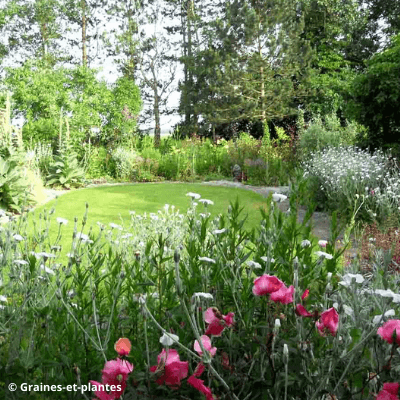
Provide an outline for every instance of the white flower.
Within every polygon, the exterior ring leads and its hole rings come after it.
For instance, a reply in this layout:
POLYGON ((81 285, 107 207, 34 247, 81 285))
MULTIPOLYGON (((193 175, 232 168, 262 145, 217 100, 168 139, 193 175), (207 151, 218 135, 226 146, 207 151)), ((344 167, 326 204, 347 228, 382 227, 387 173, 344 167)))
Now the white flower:
POLYGON ((159 220, 159 217, 156 215, 152 213, 151 212, 150 217, 151 219, 155 221, 159 220))
POLYGON ((287 199, 287 196, 286 196, 282 194, 274 193, 272 196, 273 200, 276 202, 281 202, 287 199))
POLYGON ((7 297, 6 297, 2 295, 0 295, 0 301, 7 303, 8 301, 7 302, 7 297))
POLYGON ((164 332, 164 333, 160 339, 159 340, 160 343, 164 346, 171 346, 173 343, 178 342, 179 342, 179 338, 177 335, 170 333, 164 332))
POLYGON ((40 268, 43 270, 47 273, 53 275, 55 275, 55 272, 51 269, 47 267, 42 264, 41 266, 40 264, 40 268))
POLYGON ((326 247, 326 246, 328 242, 327 240, 319 240, 318 243, 318 245, 322 247, 326 247))
POLYGON ((36 257, 52 258, 56 258, 56 255, 49 253, 43 252, 39 252, 41 253, 36 253, 35 256, 36 257))
POLYGON ((314 253, 316 254, 320 257, 323 257, 327 259, 332 259, 333 257, 332 255, 321 251, 318 251, 314 253))
POLYGON ((353 309, 351 307, 344 304, 343 307, 345 314, 350 316, 354 319, 355 318, 353 309))
POLYGON ((14 260, 14 263, 18 265, 28 265, 29 263, 25 260, 14 260))
POLYGON ((198 201, 206 205, 214 205, 214 202, 210 200, 206 199, 201 199, 198 201))
POLYGON ((307 247, 311 246, 311 242, 310 241, 306 239, 307 240, 303 240, 301 243, 301 247, 307 247))
POLYGON ((120 237, 123 239, 126 239, 131 237, 134 235, 130 233, 129 233, 127 234, 126 234, 120 237))
POLYGON ((257 269, 261 269, 262 268, 260 264, 251 260, 247 260, 249 261, 246 261, 246 264, 250 267, 257 269))
POLYGON ((395 293, 391 290, 389 289, 385 290, 381 289, 376 289, 374 293, 386 298, 386 297, 391 298, 394 303, 400 303, 400 295, 395 293))
POLYGON ((68 224, 68 220, 58 217, 56 219, 59 224, 62 225, 66 225, 68 224))
POLYGON ((394 316, 395 315, 395 311, 392 309, 391 309, 387 311, 382 315, 378 315, 373 318, 373 324, 376 325, 377 325, 384 321, 383 320, 384 317, 394 316))
POLYGON ((188 196, 192 198, 192 199, 196 199, 197 200, 201 198, 201 195, 200 195, 196 193, 194 193, 190 192, 185 195, 188 196))
POLYGON ((274 263, 275 261, 275 259, 274 258, 270 258, 265 256, 262 256, 261 258, 264 262, 268 263, 269 262, 274 263))
POLYGON ((148 294, 138 294, 133 296, 133 301, 138 302, 141 304, 145 304, 146 303, 147 295, 148 294))
POLYGON ((352 281, 352 279, 355 279, 356 283, 363 283, 364 281, 364 277, 360 274, 353 274, 349 273, 343 276, 343 280, 338 283, 342 285, 347 287, 351 285, 352 281))
POLYGON ((0 209, 0 217, 2 217, 6 215, 6 212, 2 209, 0 209))
POLYGON ((79 231, 76 235, 76 238, 80 240, 82 240, 82 242, 87 243, 85 242, 92 243, 93 243, 93 241, 89 239, 87 235, 80 232, 79 231))
POLYGON ((165 204, 164 206, 164 210, 167 212, 168 212, 169 206, 169 204, 165 204))
POLYGON ((221 234, 227 231, 227 229, 225 228, 222 229, 216 230, 215 229, 212 233, 215 235, 221 234))
POLYGON ((193 294, 192 299, 196 297, 199 298, 208 299, 213 300, 213 298, 212 294, 208 293, 201 292, 197 292, 193 294))
POLYGON ((13 237, 16 241, 23 241, 24 239, 21 235, 17 234, 14 234, 13 237))
POLYGON ((280 319, 275 319, 275 329, 279 329, 281 327, 281 323, 280 319))
POLYGON ((211 263, 216 264, 216 261, 213 259, 206 257, 199 257, 199 261, 203 261, 211 263))
POLYGON ((109 223, 109 226, 114 229, 122 230, 123 228, 121 226, 114 223, 109 223))
POLYGON ((134 211, 129 211, 130 216, 131 215, 135 215, 137 213, 134 211))

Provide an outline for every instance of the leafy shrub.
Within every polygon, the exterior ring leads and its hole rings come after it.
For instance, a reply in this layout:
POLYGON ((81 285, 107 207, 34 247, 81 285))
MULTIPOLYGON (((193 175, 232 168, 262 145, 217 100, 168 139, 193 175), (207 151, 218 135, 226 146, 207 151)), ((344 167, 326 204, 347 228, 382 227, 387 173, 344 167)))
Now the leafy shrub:
POLYGON ((336 115, 333 114, 325 117, 325 121, 324 123, 318 115, 312 119, 308 127, 299 137, 297 145, 300 157, 304 160, 313 152, 320 151, 329 146, 354 145, 356 141, 357 134, 363 130, 363 127, 354 122, 348 123, 346 127, 342 127, 339 120, 336 115))
POLYGON ((113 162, 115 166, 115 177, 121 179, 128 179, 130 176, 137 156, 135 152, 122 147, 118 147, 112 151, 111 155, 113 162))
POLYGON ((38 141, 32 149, 27 151, 27 161, 29 165, 31 165, 33 170, 38 169, 43 180, 48 176, 49 172, 49 166, 54 162, 52 148, 50 143, 46 143, 44 142, 38 141))
POLYGON ((100 178, 112 174, 111 161, 111 155, 109 155, 106 148, 102 147, 91 147, 90 152, 87 153, 87 163, 86 170, 85 174, 88 179, 95 178, 100 178))
POLYGON ((24 172, 22 168, 18 166, 18 162, 12 159, 5 160, 0 156, 0 207, 4 208, 8 210, 20 212, 23 205, 33 204, 33 200, 29 188, 29 183, 24 176, 24 172))
POLYGON ((65 188, 78 187, 82 185, 85 176, 84 171, 79 165, 77 158, 75 153, 71 151, 62 151, 60 155, 54 156, 54 163, 50 166, 46 184, 49 185, 55 185, 65 187, 65 188))

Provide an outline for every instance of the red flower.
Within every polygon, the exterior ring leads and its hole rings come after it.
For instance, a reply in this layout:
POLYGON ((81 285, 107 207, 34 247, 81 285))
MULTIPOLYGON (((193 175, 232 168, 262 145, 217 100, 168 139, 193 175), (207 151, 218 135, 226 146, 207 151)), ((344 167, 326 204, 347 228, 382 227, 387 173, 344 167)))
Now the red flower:
POLYGON ((284 284, 283 282, 279 280, 276 276, 272 276, 267 274, 265 274, 260 277, 256 278, 254 281, 254 285, 252 290, 254 295, 259 296, 270 294, 279 290, 284 284))
POLYGON ((93 399, 95 400, 99 399, 100 400, 113 400, 117 397, 114 396, 114 394, 109 394, 104 390, 105 386, 104 387, 105 384, 94 381, 90 381, 91 384, 96 387, 95 394, 96 392, 97 399, 93 399))
POLYGON ((178 352, 174 349, 168 349, 168 355, 164 348, 160 354, 159 354, 157 359, 158 365, 150 367, 150 371, 156 373, 163 373, 156 381, 159 385, 165 384, 169 386, 173 389, 178 389, 181 383, 180 380, 186 378, 188 374, 188 361, 184 362, 180 361, 178 352))
POLYGON ((400 384, 398 383, 384 383, 383 388, 378 394, 376 400, 399 400, 398 394, 399 392, 400 384))
MULTIPOLYGON (((204 348, 207 351, 213 356, 216 354, 217 349, 216 347, 212 347, 211 343, 211 339, 207 336, 206 335, 202 335, 201 338, 200 338, 204 348)), ((203 353, 200 346, 199 342, 196 340, 194 344, 194 350, 197 351, 200 356, 202 356, 203 353)))
POLYGON ((391 344, 393 343, 394 332, 396 332, 396 342, 400 347, 400 320, 399 320, 391 319, 393 320, 388 320, 383 326, 378 329, 377 334, 381 336, 383 340, 384 340, 391 344))
POLYGON ((313 314, 309 313, 302 304, 297 304, 296 307, 295 312, 298 316, 307 317, 313 317, 313 314))
POLYGON ((115 344, 115 349, 117 353, 121 356, 123 356, 128 355, 131 349, 131 344, 128 338, 120 338, 115 344))
POLYGON ((306 289, 301 297, 302 300, 305 300, 309 295, 309 291, 310 293, 309 289, 306 289))
POLYGON ((206 336, 207 335, 221 336, 222 331, 227 327, 232 326, 234 322, 233 318, 235 314, 231 312, 226 315, 222 315, 218 309, 214 307, 209 307, 204 313, 204 319, 208 326, 205 332, 206 336))
POLYGON ((288 289, 284 284, 279 290, 272 293, 271 292, 270 298, 272 301, 277 302, 284 304, 288 304, 293 302, 293 300, 294 286, 290 286, 288 289))
POLYGON ((335 336, 338 329, 339 320, 339 316, 336 310, 333 307, 323 312, 320 317, 320 321, 317 321, 316 324, 317 327, 319 332, 322 336, 325 336, 327 332, 331 333, 334 337, 335 336))
POLYGON ((207 400, 214 400, 214 398, 213 396, 210 388, 205 386, 203 380, 197 378, 193 375, 188 378, 187 383, 193 387, 198 390, 202 393, 205 394, 207 400))

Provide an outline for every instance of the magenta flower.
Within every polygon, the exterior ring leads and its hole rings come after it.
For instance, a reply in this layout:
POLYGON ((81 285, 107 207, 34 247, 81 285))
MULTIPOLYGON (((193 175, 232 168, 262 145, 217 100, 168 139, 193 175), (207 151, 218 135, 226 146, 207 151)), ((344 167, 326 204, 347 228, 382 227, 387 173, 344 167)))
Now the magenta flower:
POLYGON ((279 290, 272 293, 271 292, 270 298, 272 301, 277 302, 284 304, 288 304, 293 302, 293 300, 294 286, 290 286, 288 289, 284 284, 279 290))
POLYGON ((154 373, 162 373, 162 375, 156 380, 157 384, 161 385, 165 384, 169 386, 173 389, 178 389, 181 383, 181 379, 187 378, 188 372, 188 362, 186 361, 184 362, 180 361, 179 355, 176 349, 168 349, 168 357, 166 351, 164 348, 160 354, 159 354, 157 359, 158 365, 150 367, 150 371, 154 373))
POLYGON ((202 393, 206 396, 206 400, 214 400, 212 393, 210 388, 204 385, 204 381, 195 377, 194 375, 191 375, 187 381, 187 383, 202 393))
MULTIPOLYGON (((216 353, 217 349, 216 347, 212 347, 211 343, 211 339, 207 336, 206 335, 202 335, 200 339, 205 350, 208 351, 213 357, 216 353)), ((196 340, 194 343, 194 350, 197 351, 200 356, 204 355, 203 354, 199 342, 196 340)))
POLYGON ((308 289, 306 289, 302 295, 301 298, 303 300, 305 300, 309 295, 310 290, 308 289))
POLYGON ((259 296, 270 294, 279 290, 284 284, 283 282, 279 280, 276 276, 272 276, 267 274, 265 274, 260 277, 256 278, 254 281, 253 291, 254 295, 259 296))
POLYGON ((114 347, 116 352, 121 356, 125 356, 128 355, 131 349, 131 344, 128 338, 121 338, 116 342, 114 347))
POLYGON ((102 371, 102 384, 95 381, 90 381, 96 388, 96 396, 101 400, 115 399, 119 399, 123 393, 126 387, 126 381, 128 377, 128 374, 132 372, 134 367, 128 361, 117 358, 119 359, 107 361, 103 370, 102 371), (108 394, 101 388, 98 388, 98 385, 108 385, 121 388, 118 390, 113 391, 108 394))
POLYGON ((384 383, 383 388, 378 394, 376 400, 399 400, 399 397, 398 397, 400 385, 399 383, 384 383))
POLYGON ((308 312, 304 306, 300 304, 297 304, 296 307, 295 312, 298 316, 307 317, 313 317, 314 315, 308 312))
POLYGON ((388 320, 383 326, 378 329, 377 334, 381 336, 383 340, 384 340, 391 344, 393 343, 394 332, 396 332, 396 342, 400 347, 400 320, 399 320, 391 319, 393 320, 388 320))
POLYGON ((317 327, 319 332, 322 336, 326 336, 327 333, 329 333, 334 336, 335 336, 338 329, 339 320, 339 316, 335 308, 331 308, 323 312, 320 317, 320 321, 317 321, 316 324, 317 327))
POLYGON ((226 315, 222 315, 218 309, 214 307, 209 307, 204 313, 204 319, 208 326, 205 332, 206 335, 221 336, 222 331, 227 327, 232 326, 234 322, 233 318, 235 314, 231 312, 226 315))

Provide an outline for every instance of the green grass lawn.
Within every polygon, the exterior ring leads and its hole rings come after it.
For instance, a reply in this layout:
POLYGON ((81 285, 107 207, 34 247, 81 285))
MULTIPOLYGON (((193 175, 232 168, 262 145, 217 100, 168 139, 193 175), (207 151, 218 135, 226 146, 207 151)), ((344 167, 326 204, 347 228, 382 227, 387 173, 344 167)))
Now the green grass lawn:
MULTIPOLYGON (((261 217, 259 209, 267 204, 267 199, 256 193, 244 189, 224 187, 206 186, 199 184, 173 183, 147 183, 141 184, 96 187, 71 191, 48 203, 35 209, 34 214, 36 219, 44 209, 49 210, 55 208, 55 213, 52 218, 49 234, 52 242, 56 238, 58 231, 58 224, 55 219, 59 217, 69 220, 68 225, 62 227, 62 238, 60 242, 63 248, 62 256, 70 251, 74 222, 74 217, 78 217, 78 232, 82 226, 82 219, 86 208, 85 203, 89 204, 87 223, 83 232, 87 234, 91 225, 95 233, 99 230, 95 222, 100 222, 108 226, 111 222, 122 225, 121 217, 127 227, 130 223, 130 216, 129 211, 134 211, 138 214, 156 212, 163 208, 165 204, 173 205, 182 213, 186 213, 190 203, 190 198, 185 194, 189 192, 194 192, 200 194, 202 198, 212 200, 215 204, 207 207, 212 216, 222 213, 226 213, 230 202, 234 202, 238 198, 240 203, 244 208, 243 216, 248 213, 248 219, 244 227, 251 229, 259 226, 261 217)), ((203 212, 204 206, 199 202, 198 212, 203 212)))

